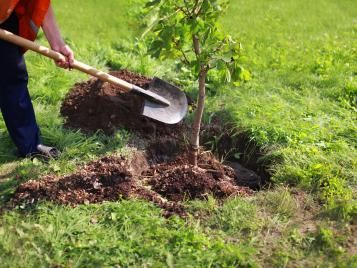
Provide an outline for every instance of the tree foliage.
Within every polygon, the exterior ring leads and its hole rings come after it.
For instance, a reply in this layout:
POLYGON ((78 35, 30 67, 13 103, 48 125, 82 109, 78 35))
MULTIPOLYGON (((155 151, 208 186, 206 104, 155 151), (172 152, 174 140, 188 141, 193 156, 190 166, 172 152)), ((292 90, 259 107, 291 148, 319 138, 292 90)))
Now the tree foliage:
POLYGON ((179 58, 190 69, 193 76, 197 78, 198 82, 198 92, 197 107, 192 127, 191 140, 191 163, 196 167, 198 160, 200 131, 205 102, 207 77, 209 72, 214 70, 219 79, 227 82, 238 81, 244 76, 243 70, 239 64, 239 59, 241 48, 240 44, 233 39, 230 35, 224 33, 219 23, 219 19, 228 6, 228 0, 151 0, 146 3, 146 7, 152 15, 153 19, 148 36, 149 49, 154 56, 161 58, 179 58))
POLYGON ((208 71, 214 69, 225 82, 233 82, 241 80, 249 80, 250 74, 240 66, 239 61, 241 47, 240 43, 236 42, 230 35, 224 33, 218 20, 228 7, 228 0, 153 0, 146 3, 147 10, 153 17, 150 27, 150 32, 147 37, 149 45, 150 51, 154 57, 180 59, 191 71, 197 78, 202 67, 208 71), (198 42, 198 48, 194 43, 195 38, 198 42))

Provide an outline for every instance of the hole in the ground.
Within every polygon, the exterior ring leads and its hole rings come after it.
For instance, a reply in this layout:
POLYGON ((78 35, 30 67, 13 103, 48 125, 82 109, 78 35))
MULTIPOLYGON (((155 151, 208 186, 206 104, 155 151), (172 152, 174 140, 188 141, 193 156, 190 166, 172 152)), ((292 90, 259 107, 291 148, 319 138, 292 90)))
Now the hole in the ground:
POLYGON ((260 189, 270 182, 271 174, 269 171, 269 163, 260 160, 265 156, 262 149, 253 142, 252 142, 247 133, 238 131, 237 129, 221 122, 218 118, 213 118, 210 124, 206 125, 202 128, 202 144, 216 155, 216 157, 235 170, 238 184, 249 187, 256 190, 260 189))
POLYGON ((150 164, 157 164, 170 162, 174 161, 181 152, 184 151, 184 145, 178 140, 174 139, 170 137, 163 137, 153 142, 148 145, 146 149, 147 159, 150 164))

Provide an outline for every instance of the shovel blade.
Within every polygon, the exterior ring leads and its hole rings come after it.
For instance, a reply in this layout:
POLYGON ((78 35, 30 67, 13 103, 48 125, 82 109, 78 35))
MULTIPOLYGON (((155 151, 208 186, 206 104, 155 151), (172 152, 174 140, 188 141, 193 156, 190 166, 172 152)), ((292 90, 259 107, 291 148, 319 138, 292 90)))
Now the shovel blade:
POLYGON ((180 122, 184 118, 187 113, 188 109, 187 97, 186 97, 185 93, 175 86, 168 83, 156 77, 155 77, 149 85, 149 91, 158 95, 166 99, 171 105, 166 105, 146 99, 144 105, 142 113, 145 116, 167 124, 175 124, 180 122))

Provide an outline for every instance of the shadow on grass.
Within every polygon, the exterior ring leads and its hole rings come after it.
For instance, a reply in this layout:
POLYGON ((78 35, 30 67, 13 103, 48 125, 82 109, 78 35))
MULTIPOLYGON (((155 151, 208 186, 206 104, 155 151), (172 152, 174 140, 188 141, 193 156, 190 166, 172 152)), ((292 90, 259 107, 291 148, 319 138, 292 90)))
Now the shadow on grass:
POLYGON ((13 192, 18 185, 19 184, 23 181, 21 178, 19 170, 19 165, 20 161, 11 161, 13 162, 8 161, 8 163, 2 165, 0 169, 0 207, 1 207, 10 199, 13 192))
MULTIPOLYGON (((5 132, 0 133, 0 168, 2 164, 3 164, 11 162, 16 161, 18 158, 16 154, 16 148, 15 146, 10 139, 7 132, 3 131, 5 132)), ((1 176, 1 172, 0 174, 1 176)))
POLYGON ((19 185, 19 182, 13 179, 7 178, 9 179, 4 180, 0 180, 0 207, 1 207, 7 203, 10 200, 15 188, 19 185))
POLYGON ((7 132, 3 131, 4 132, 0 132, 0 207, 7 202, 10 198, 12 193, 15 188, 19 183, 16 179, 17 167, 16 167, 20 162, 18 157, 16 154, 16 150, 15 146, 10 139, 7 132))

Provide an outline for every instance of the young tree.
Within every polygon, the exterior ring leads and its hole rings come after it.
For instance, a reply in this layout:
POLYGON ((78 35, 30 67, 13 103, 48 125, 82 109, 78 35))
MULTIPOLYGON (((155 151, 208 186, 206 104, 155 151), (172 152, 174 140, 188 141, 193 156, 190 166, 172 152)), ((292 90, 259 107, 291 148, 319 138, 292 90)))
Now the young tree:
POLYGON ((153 22, 149 27, 147 38, 152 55, 161 58, 169 58, 180 59, 198 80, 198 91, 197 108, 195 112, 190 141, 191 145, 191 163, 195 166, 197 166, 200 142, 199 141, 201 124, 205 103, 207 75, 210 71, 215 70, 215 73, 220 75, 228 83, 240 80, 246 71, 240 67, 238 63, 241 47, 231 36, 224 33, 219 23, 219 18, 227 8, 229 0, 150 0, 145 4, 153 18, 153 22))

